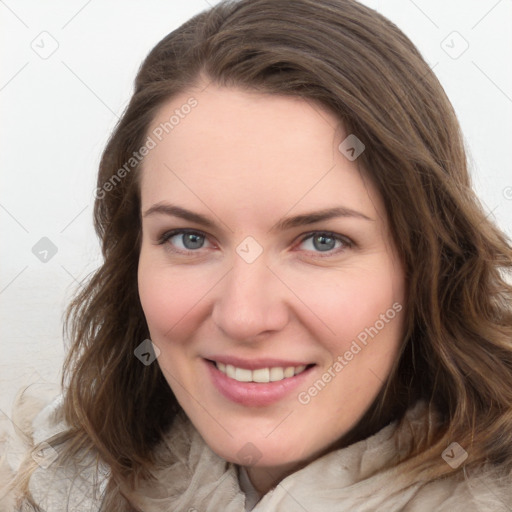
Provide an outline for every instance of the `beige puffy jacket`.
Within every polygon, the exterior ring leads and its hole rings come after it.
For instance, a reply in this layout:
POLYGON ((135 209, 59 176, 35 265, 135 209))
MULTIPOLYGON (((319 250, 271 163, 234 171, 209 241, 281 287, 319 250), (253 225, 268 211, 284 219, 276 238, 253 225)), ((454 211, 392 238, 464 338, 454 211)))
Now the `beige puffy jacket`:
MULTIPOLYGON (((275 488, 260 498, 250 486, 245 474, 236 465, 226 462, 210 450, 185 416, 178 419, 160 448, 172 457, 171 462, 156 472, 157 481, 137 488, 137 506, 145 512, 244 512, 250 510, 254 512, 395 512, 512 512, 512 482, 499 483, 484 470, 477 475, 468 476, 459 471, 446 478, 426 484, 419 483, 406 487, 400 484, 401 465, 385 469, 397 454, 411 443, 413 438, 422 432, 427 421, 425 404, 419 403, 407 413, 408 425, 400 430, 394 422, 367 439, 328 454, 282 480, 275 488)), ((92 455, 71 467, 59 467, 58 452, 49 445, 44 445, 33 455, 39 464, 30 481, 30 492, 41 510, 47 512, 104 512, 102 505, 109 472, 106 466, 95 467, 92 455)), ((10 435, 5 428, 0 433, 0 475, 0 512, 32 510, 16 504, 17 492, 4 488, 22 455, 33 446, 66 427, 60 415, 61 397, 43 408, 40 399, 24 396, 17 405, 16 422, 25 435, 10 435)))

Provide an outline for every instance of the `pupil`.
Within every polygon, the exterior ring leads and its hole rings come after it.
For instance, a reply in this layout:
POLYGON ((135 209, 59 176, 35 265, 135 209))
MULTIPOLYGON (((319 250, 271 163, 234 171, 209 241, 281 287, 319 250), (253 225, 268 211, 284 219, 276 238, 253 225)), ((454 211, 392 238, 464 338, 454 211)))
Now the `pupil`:
POLYGON ((184 244, 187 249, 193 249, 200 248, 202 244, 202 236, 197 234, 189 233, 190 234, 185 234, 183 238, 184 244))
POLYGON ((313 241, 315 248, 321 251, 334 249, 335 241, 333 237, 331 237, 323 235, 319 235, 313 239, 313 241), (326 241, 328 241, 326 246, 326 241), (320 244, 324 244, 325 245, 320 245, 320 244))

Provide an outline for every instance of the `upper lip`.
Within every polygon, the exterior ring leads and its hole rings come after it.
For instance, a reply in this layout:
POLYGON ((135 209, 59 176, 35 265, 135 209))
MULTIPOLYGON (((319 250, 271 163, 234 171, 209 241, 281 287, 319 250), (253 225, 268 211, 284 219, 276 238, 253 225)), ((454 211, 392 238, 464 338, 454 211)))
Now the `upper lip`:
POLYGON ((288 367, 307 366, 313 363, 294 360, 293 361, 281 359, 269 358, 259 358, 247 359, 231 356, 213 356, 205 358, 208 360, 231 365, 235 367, 253 370, 262 368, 281 367, 285 368, 288 367))

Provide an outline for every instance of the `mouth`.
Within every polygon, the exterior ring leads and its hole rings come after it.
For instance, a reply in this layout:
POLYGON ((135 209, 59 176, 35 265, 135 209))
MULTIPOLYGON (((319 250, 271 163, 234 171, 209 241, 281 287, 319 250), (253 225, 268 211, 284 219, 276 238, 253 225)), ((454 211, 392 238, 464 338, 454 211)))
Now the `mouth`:
POLYGON ((274 366, 264 367, 252 370, 247 368, 243 368, 217 361, 208 361, 213 364, 217 369, 229 378, 241 382, 267 383, 272 382, 278 382, 295 376, 300 374, 310 367, 315 366, 312 364, 308 365, 286 366, 274 366))
POLYGON ((215 357, 214 359, 204 359, 213 386, 222 395, 231 401, 244 406, 257 407, 267 406, 285 399, 300 385, 305 386, 308 379, 316 364, 306 364, 299 362, 260 360, 254 360, 250 361, 224 357, 222 361, 215 357))

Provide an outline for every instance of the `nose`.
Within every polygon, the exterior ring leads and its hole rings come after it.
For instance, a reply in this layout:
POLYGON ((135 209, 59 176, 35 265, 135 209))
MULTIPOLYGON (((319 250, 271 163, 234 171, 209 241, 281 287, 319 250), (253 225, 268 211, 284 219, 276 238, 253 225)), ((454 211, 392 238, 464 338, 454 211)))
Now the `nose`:
POLYGON ((235 255, 232 268, 216 288, 216 295, 212 311, 212 319, 219 330, 229 339, 235 341, 249 343, 260 340, 262 336, 284 329, 289 320, 289 301, 291 292, 268 266, 264 258, 261 257, 249 264, 237 255, 235 255))

